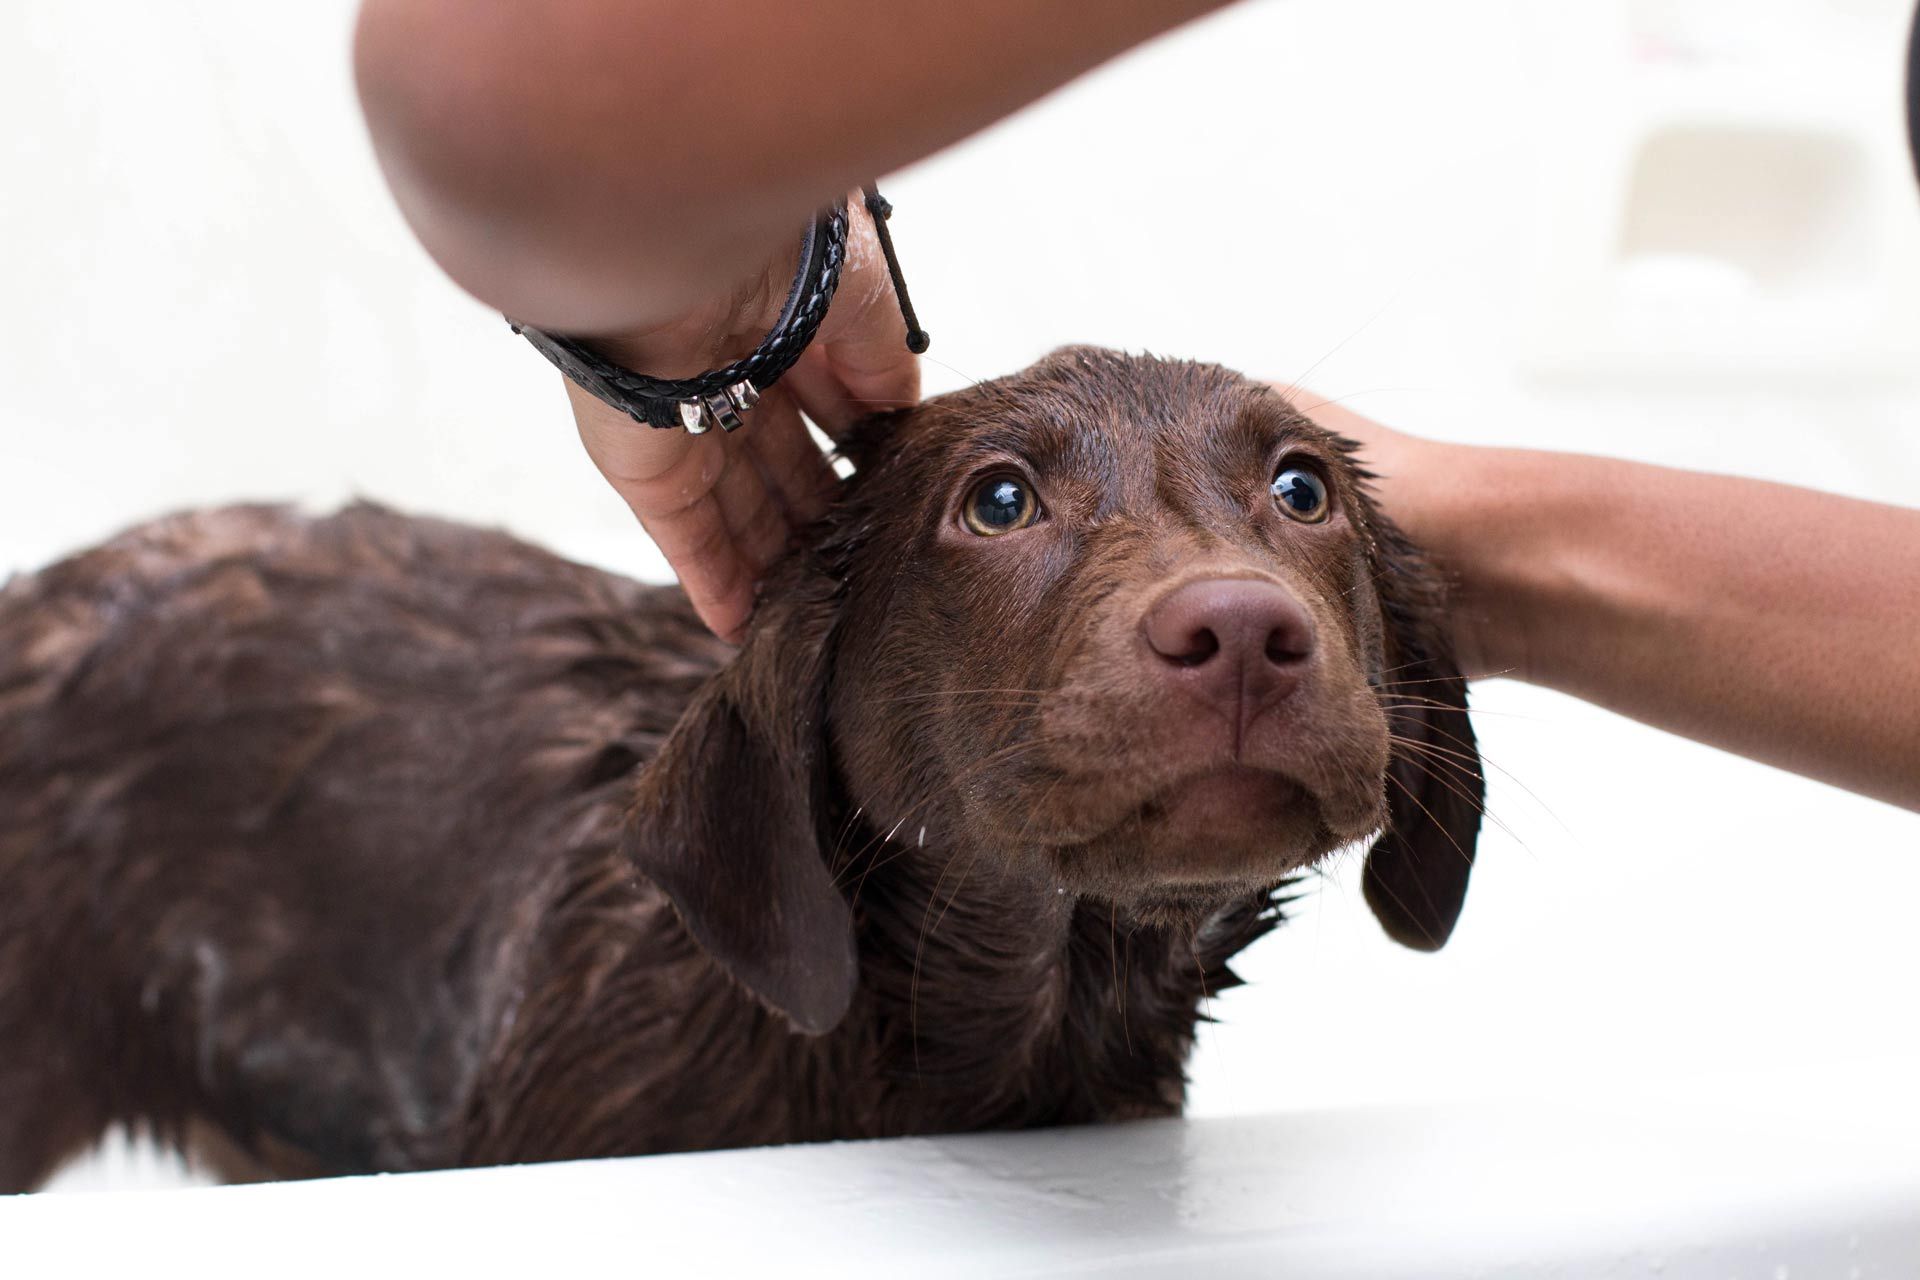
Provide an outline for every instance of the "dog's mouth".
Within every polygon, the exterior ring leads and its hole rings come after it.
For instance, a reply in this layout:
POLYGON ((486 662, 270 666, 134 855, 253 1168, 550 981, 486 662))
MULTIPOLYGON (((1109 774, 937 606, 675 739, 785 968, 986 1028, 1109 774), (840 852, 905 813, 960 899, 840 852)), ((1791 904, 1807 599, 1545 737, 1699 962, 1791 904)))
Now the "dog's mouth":
POLYGON ((1201 771, 1163 787, 1141 804, 1135 817, 1142 823, 1165 823, 1199 831, 1209 831, 1283 818, 1305 806, 1318 807, 1307 790, 1280 772, 1237 764, 1201 771))
POLYGON ((1284 715, 1266 715, 1238 728, 1196 716, 1183 704, 1129 701, 1068 681, 1036 714, 1034 729, 1047 748, 1021 757, 1021 769, 996 780, 1001 813, 1018 814, 1015 843, 1041 848, 1072 885, 1071 868, 1095 865, 1140 884, 1240 884, 1283 877, 1379 830, 1386 808, 1387 725, 1371 689, 1345 687, 1330 677, 1286 702, 1284 715))
POLYGON ((1338 843, 1327 825, 1319 798, 1302 784, 1277 771, 1237 764, 1204 770, 1159 789, 1139 807, 1133 821, 1142 835, 1143 872, 1171 882, 1202 884, 1278 876, 1304 866, 1338 843))
POLYGON ((1273 884, 1309 865, 1353 838, 1329 824, 1325 805, 1314 789, 1282 772, 1241 764, 1208 766, 1152 787, 1145 798, 1104 795, 1099 803, 1069 806, 1079 811, 1050 844, 1050 859, 1061 878, 1081 891, 1134 902, 1216 900, 1221 890, 1273 884))

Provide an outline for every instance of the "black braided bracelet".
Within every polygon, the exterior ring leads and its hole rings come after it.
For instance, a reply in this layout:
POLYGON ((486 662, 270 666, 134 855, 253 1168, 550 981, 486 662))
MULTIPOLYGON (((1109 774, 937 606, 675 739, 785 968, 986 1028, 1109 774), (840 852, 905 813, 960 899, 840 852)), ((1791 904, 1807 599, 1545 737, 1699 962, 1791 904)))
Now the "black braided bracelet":
MULTIPOLYGON (((661 428, 682 427, 696 435, 717 426, 729 432, 742 425, 744 413, 794 364, 815 335, 831 304, 845 258, 849 224, 844 202, 822 213, 810 224, 801 249, 800 264, 779 318, 752 353, 723 367, 684 379, 661 379, 630 370, 606 359, 580 340, 509 321, 512 326, 572 381, 638 422, 661 428)), ((864 189, 865 204, 872 215, 908 331, 907 347, 917 354, 925 350, 929 340, 913 313, 887 226, 890 206, 871 184, 864 189)))

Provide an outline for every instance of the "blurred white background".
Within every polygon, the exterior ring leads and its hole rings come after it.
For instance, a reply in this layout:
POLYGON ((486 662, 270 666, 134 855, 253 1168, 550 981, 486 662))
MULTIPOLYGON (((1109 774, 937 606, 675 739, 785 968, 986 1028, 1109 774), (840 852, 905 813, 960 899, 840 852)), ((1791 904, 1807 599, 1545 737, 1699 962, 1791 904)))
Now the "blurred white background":
MULTIPOLYGON (((1208 359, 1307 385, 1401 426, 1459 440, 1584 450, 1765 477, 1895 502, 1920 503, 1920 204, 1897 129, 1905 0, 1561 0, 1264 0, 1205 21, 885 184, 915 301, 932 333, 931 391, 1011 371, 1059 343, 1086 341, 1208 359)), ((664 566, 582 456, 551 368, 431 267, 390 206, 363 136, 346 64, 352 0, 24 3, 0 9, 0 572, 30 567, 171 507, 275 497, 326 507, 356 494, 505 527, 607 567, 658 578, 664 566)), ((1492 682, 1477 694, 1495 816, 1453 945, 1432 957, 1398 951, 1377 932, 1344 865, 1240 966, 1252 985, 1221 998, 1194 1060, 1193 1110, 1203 1114, 1491 1094, 1616 1095, 1765 1088, 1785 1119, 1849 1097, 1857 1080, 1919 1080, 1920 818, 1685 743, 1538 690, 1492 682)), ((166 1181, 177 1173, 124 1153, 66 1176, 64 1187, 166 1181)))

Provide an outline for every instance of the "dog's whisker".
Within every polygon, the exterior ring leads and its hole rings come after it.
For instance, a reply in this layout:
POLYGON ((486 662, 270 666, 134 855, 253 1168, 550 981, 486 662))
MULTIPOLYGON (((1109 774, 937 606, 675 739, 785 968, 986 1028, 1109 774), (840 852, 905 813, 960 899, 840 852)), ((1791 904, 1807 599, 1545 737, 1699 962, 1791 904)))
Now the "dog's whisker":
POLYGON ((928 938, 937 932, 940 925, 964 888, 965 881, 972 868, 972 859, 978 855, 978 849, 969 855, 969 860, 947 901, 927 931, 928 938))
POLYGON ((1454 747, 1413 738, 1390 730, 1388 741, 1392 744, 1431 753, 1455 762, 1470 770, 1485 762, 1484 754, 1477 756, 1454 747))
POLYGON ((1440 820, 1415 792, 1390 771, 1387 776, 1388 781, 1396 785, 1412 804, 1416 806, 1428 819, 1432 826, 1442 834, 1464 864, 1472 866, 1473 857, 1458 841, 1440 820))
MULTIPOLYGON (((913 1044, 916 1074, 921 1071, 920 1040, 918 1025, 918 999, 920 978, 929 932, 928 921, 939 898, 940 889, 955 862, 961 856, 957 853, 948 857, 928 896, 926 907, 922 914, 921 928, 916 946, 909 984, 909 1036, 913 1044)), ((974 852, 968 852, 969 869, 974 852)), ((960 884, 964 884, 964 871, 960 884)))
MULTIPOLYGON (((920 840, 912 847, 900 846, 879 859, 866 859, 870 852, 891 842, 893 835, 908 822, 923 816, 941 797, 929 794, 915 802, 901 816, 887 836, 871 840, 849 859, 840 875, 843 876, 855 866, 862 866, 861 876, 853 894, 855 901, 859 899, 869 876, 905 854, 924 846, 925 826, 920 829, 920 840)), ((1010 763, 1026 751, 1050 745, 1046 738, 1033 738, 1005 746, 966 766, 953 776, 950 784, 956 789, 976 775, 989 769, 1010 763)), ((835 885, 844 882, 837 875, 835 885)))
MULTIPOLYGON (((1355 400, 1388 392, 1427 391, 1431 388, 1417 386, 1378 386, 1347 393, 1339 396, 1321 398, 1310 408, 1295 404, 1296 409, 1310 417, 1313 412, 1321 408, 1342 405, 1355 400)), ((1295 386, 1291 390, 1304 392, 1305 389, 1295 386)))
MULTIPOLYGON (((1475 795, 1458 774, 1459 762, 1442 757, 1438 765, 1410 757, 1404 762, 1445 788, 1473 808, 1481 817, 1497 826, 1521 848, 1531 854, 1532 850, 1511 826, 1489 808, 1483 796, 1475 795)), ((1396 741, 1398 746, 1423 753, 1429 749, 1429 744, 1412 743, 1402 739, 1396 741)))
MULTIPOLYGON (((1441 699, 1434 699, 1406 693, 1391 693, 1382 698, 1383 710, 1390 714, 1418 714, 1421 708, 1431 708, 1449 711, 1460 711, 1460 705, 1441 699)), ((1551 725, 1557 723, 1547 718, 1476 706, 1471 709, 1471 716, 1476 719, 1493 718, 1551 725)))
POLYGON ((1404 917, 1415 920, 1419 916, 1412 908, 1391 886, 1388 880, 1383 877, 1377 879, 1373 882, 1376 888, 1385 894, 1391 903, 1399 909, 1404 917))
POLYGON ((1047 696, 1051 690, 1008 688, 961 689, 943 689, 875 698, 870 700, 877 705, 890 705, 920 701, 934 701, 962 697, 981 697, 992 695, 1038 699, 1047 696))
MULTIPOLYGON (((1383 681, 1376 681, 1373 686, 1376 690, 1390 690, 1414 686, 1434 684, 1458 684, 1462 677, 1451 675, 1411 680, 1383 681)), ((1474 678, 1480 680, 1497 678, 1514 673, 1518 668, 1507 668, 1502 670, 1485 673, 1474 678)), ((1408 664, 1404 669, 1423 664, 1408 664)))
POLYGON ((1399 302, 1412 282, 1404 281, 1378 307, 1344 337, 1325 352, 1304 370, 1287 383, 1282 395, 1291 405, 1294 401, 1294 397, 1304 391, 1301 384, 1323 365, 1373 325, 1378 319, 1399 302))
POLYGON ((1117 919, 1118 907, 1117 900, 1109 903, 1110 910, 1109 927, 1109 954, 1114 990, 1116 1011, 1120 1018, 1123 1041, 1128 1057, 1132 1056, 1131 1040, 1127 1024, 1127 1012, 1128 994, 1123 983, 1118 953, 1117 933, 1117 919))
POLYGON ((920 358, 924 361, 937 365, 967 382, 970 387, 976 387, 981 385, 982 380, 969 375, 941 359, 922 353, 920 358))
MULTIPOLYGON (((1412 720, 1389 713, 1389 735, 1393 740, 1411 743, 1416 742, 1431 749, 1451 752, 1467 765, 1477 764, 1500 768, 1496 762, 1489 758, 1473 739, 1461 737, 1434 723, 1431 718, 1422 715, 1412 720), (1396 724, 1404 725, 1414 729, 1419 736, 1412 738, 1392 726, 1396 724), (1427 735, 1443 740, 1439 742, 1426 741, 1427 735)), ((1500 769, 1510 777, 1515 776, 1500 769)))
MULTIPOLYGON (((1572 835, 1572 830, 1549 805, 1516 774, 1494 758, 1488 755, 1474 743, 1450 746, 1429 742, 1416 744, 1428 750, 1445 753, 1464 766, 1478 765, 1496 771, 1517 787, 1564 832, 1572 835)), ((1458 736, 1430 724, 1425 726, 1425 731, 1439 735, 1456 744, 1464 743, 1458 736)), ((1403 736, 1390 732, 1390 740, 1410 746, 1417 745, 1403 736)))

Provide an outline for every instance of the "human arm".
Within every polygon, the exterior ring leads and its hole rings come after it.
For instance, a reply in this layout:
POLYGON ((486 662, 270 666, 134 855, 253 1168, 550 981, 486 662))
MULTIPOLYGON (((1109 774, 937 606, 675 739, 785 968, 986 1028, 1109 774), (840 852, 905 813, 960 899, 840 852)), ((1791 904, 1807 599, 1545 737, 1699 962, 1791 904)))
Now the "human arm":
POLYGON ((1564 691, 1657 727, 1911 809, 1920 810, 1920 512, 1796 487, 1587 456, 1442 444, 1394 432, 1341 407, 1298 399, 1321 424, 1363 442, 1362 459, 1377 469, 1383 505, 1457 583, 1456 638, 1471 674, 1508 675, 1564 691))
POLYGON ((624 333, 672 322, 754 277, 763 262, 789 249, 805 220, 837 194, 961 139, 1152 35, 1215 7, 1219 0, 945 0, 933 5, 857 0, 576 0, 540 5, 484 4, 469 0, 365 0, 356 34, 355 70, 377 155, 406 217, 427 249, 457 282, 488 304, 547 329, 578 333, 624 333))
MULTIPOLYGON (((963 0, 903 5, 871 0, 574 0, 546 5, 480 4, 470 0, 365 0, 355 37, 355 70, 376 153, 403 212, 428 251, 455 280, 487 304, 541 328, 594 337, 604 353, 633 369, 674 378, 744 355, 772 323, 793 272, 799 230, 816 210, 858 183, 951 143, 1136 43, 1223 0, 1112 0, 1093 9, 1070 0, 963 0)), ((743 432, 698 436, 641 427, 569 385, 578 430, 596 464, 660 546, 704 620, 723 637, 738 638, 752 610, 754 583, 793 529, 820 511, 833 478, 800 423, 801 409, 831 434, 860 413, 918 399, 919 382, 870 223, 855 201, 846 270, 825 324, 799 365, 764 397, 743 432)))

